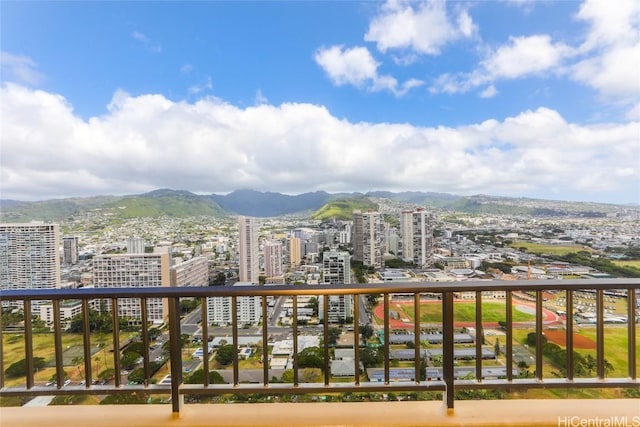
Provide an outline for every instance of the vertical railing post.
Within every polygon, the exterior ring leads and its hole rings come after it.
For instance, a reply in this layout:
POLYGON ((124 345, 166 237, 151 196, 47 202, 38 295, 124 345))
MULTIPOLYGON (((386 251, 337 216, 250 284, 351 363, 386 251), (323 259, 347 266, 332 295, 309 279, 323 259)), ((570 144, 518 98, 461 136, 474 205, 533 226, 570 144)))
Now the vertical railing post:
POLYGON ((292 297, 293 308, 292 315, 292 324, 293 346, 293 384, 295 388, 299 385, 298 358, 298 305, 297 296, 295 293, 292 297))
POLYGON ((542 381, 543 377, 543 319, 542 315, 543 311, 543 294, 540 290, 536 292, 536 306, 535 310, 536 334, 536 377, 538 381, 542 381))
POLYGON ((148 311, 147 306, 148 306, 146 298, 140 298, 141 322, 141 335, 143 351, 141 355, 143 358, 144 386, 147 387, 150 383, 151 378, 150 377, 149 348, 148 329, 148 311))
POLYGON ((25 352, 26 374, 26 388, 31 389, 34 385, 34 380, 33 373, 34 369, 33 346, 32 312, 31 307, 31 300, 24 300, 24 320, 25 342, 25 352))
POLYGON ((414 296, 414 356, 415 363, 414 368, 415 384, 419 383, 423 380, 422 375, 422 359, 421 336, 420 307, 420 293, 416 292, 414 296))
POLYGON ((203 358, 204 382, 204 386, 205 388, 209 386, 209 344, 208 321, 208 309, 207 298, 201 298, 200 302, 201 312, 201 325, 202 346, 203 358))
POLYGON ((270 380, 269 375, 269 366, 268 343, 268 310, 267 297, 262 295, 261 300, 262 322, 262 352, 263 374, 263 383, 265 387, 268 386, 270 380))
MULTIPOLYGON (((4 331, 2 321, 2 317, 0 314, 0 389, 5 387, 4 386, 5 382, 4 365, 4 355, 3 342, 3 338, 2 336, 4 331)), ((0 302, 0 313, 2 310, 2 305, 0 302)))
POLYGON ((112 343, 114 356, 113 357, 114 362, 115 380, 115 386, 120 388, 121 384, 121 369, 120 346, 120 324, 118 312, 119 310, 118 305, 117 298, 111 298, 112 323, 113 335, 113 339, 112 343))
POLYGON ((328 386, 330 382, 330 372, 329 361, 330 357, 329 352, 328 314, 329 300, 329 296, 330 295, 326 294, 322 296, 323 298, 323 303, 321 308, 319 306, 323 313, 323 341, 324 345, 323 352, 324 350, 323 357, 324 383, 325 386, 328 386))
POLYGON ((178 415, 182 409, 183 403, 183 397, 180 393, 180 388, 182 384, 182 357, 181 340, 180 317, 179 297, 168 297, 169 314, 170 356, 171 378, 171 391, 172 411, 174 415, 178 415))
POLYGON ((54 323, 54 340, 56 373, 55 373, 57 388, 61 388, 64 382, 63 357, 61 337, 62 336, 62 332, 60 316, 60 300, 52 300, 53 307, 54 323))
POLYGON ((605 379, 604 354, 604 311, 603 290, 599 288, 596 292, 596 346, 597 346, 596 355, 597 375, 599 379, 605 379))
POLYGON ((567 374, 567 378, 570 382, 574 380, 574 359, 573 355, 574 351, 573 326, 573 291, 567 288, 566 293, 565 315, 566 317, 565 325, 566 333, 566 342, 567 362, 566 366, 567 374))
POLYGON ((389 303, 390 297, 389 293, 384 293, 384 347, 384 381, 387 386, 390 382, 390 367, 389 363, 390 355, 390 331, 389 333, 390 325, 390 305, 389 303))
POLYGON ((355 374, 354 377, 354 381, 355 385, 360 385, 360 371, 359 367, 360 361, 360 331, 359 322, 361 295, 356 294, 353 295, 354 301, 354 314, 353 318, 354 328, 354 370, 355 374))
MULTIPOLYGON (((475 315, 476 337, 475 349, 476 359, 475 363, 476 377, 476 382, 482 382, 482 361, 483 339, 482 310, 482 291, 476 291, 476 310, 475 315)), ((498 357, 498 354, 495 354, 496 358, 498 357)))
POLYGON ((505 336, 506 344, 506 363, 507 375, 506 377, 509 382, 513 381, 513 313, 512 309, 513 299, 512 291, 508 290, 506 293, 506 338, 505 336))
POLYGON ((238 300, 236 295, 231 296, 232 326, 232 335, 233 357, 232 361, 233 365, 233 385, 237 387, 240 382, 239 377, 239 370, 238 347, 238 300))
POLYGON ((445 395, 445 401, 447 409, 453 410, 454 406, 454 300, 452 292, 444 292, 442 303, 443 307, 442 311, 443 333, 443 378, 446 386, 445 395))
POLYGON ((628 341, 628 374, 631 379, 635 380, 637 375, 636 368, 636 321, 635 316, 637 304, 636 301, 636 294, 635 289, 629 288, 627 291, 627 302, 628 304, 627 309, 628 341))
POLYGON ((90 318, 89 304, 87 299, 82 299, 83 338, 84 360, 85 373, 84 377, 85 385, 90 384, 92 380, 91 351, 91 341, 90 318))

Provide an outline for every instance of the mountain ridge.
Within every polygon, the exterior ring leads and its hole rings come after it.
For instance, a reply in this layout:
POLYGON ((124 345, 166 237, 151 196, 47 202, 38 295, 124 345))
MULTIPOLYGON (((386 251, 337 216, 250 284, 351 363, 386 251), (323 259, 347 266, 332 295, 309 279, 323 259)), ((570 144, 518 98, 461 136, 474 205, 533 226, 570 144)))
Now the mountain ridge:
POLYGON ((247 189, 236 190, 225 195, 213 194, 200 195, 184 190, 162 188, 140 194, 113 196, 109 195, 46 200, 33 202, 14 200, 0 200, 0 219, 4 222, 24 222, 34 220, 50 221, 59 220, 91 210, 100 211, 123 218, 169 216, 179 217, 196 216, 226 217, 232 215, 243 215, 261 217, 271 217, 306 212, 310 218, 328 204, 337 200, 352 200, 341 204, 345 206, 356 206, 364 198, 373 199, 371 203, 376 204, 375 199, 387 199, 411 207, 428 207, 473 214, 518 214, 540 216, 563 216, 569 214, 576 214, 584 216, 602 216, 620 209, 638 209, 632 205, 618 205, 590 202, 577 202, 484 195, 462 196, 445 193, 411 191, 399 192, 382 191, 330 193, 319 191, 290 195, 274 192, 263 192, 247 189))

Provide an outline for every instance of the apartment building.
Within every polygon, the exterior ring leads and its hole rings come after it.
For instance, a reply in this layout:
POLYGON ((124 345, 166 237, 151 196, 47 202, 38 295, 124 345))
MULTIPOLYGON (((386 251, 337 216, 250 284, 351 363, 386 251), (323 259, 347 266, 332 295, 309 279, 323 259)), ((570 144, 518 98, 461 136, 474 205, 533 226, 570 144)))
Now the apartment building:
POLYGON ((354 211, 353 216, 353 235, 352 242, 354 250, 354 260, 362 261, 365 266, 372 266, 378 269, 383 267, 384 236, 382 215, 378 212, 366 212, 354 211))
MULTIPOLYGON (((231 324, 233 319, 232 306, 232 297, 209 297, 207 300, 207 318, 209 324, 222 325, 231 324)), ((246 324, 256 325, 260 320, 261 316, 261 298, 258 296, 241 296, 236 298, 237 316, 239 325, 246 324)), ((257 286, 256 284, 245 282, 237 282, 232 286, 257 286)))
POLYGON ((243 216, 238 216, 239 238, 239 278, 240 282, 247 282, 255 284, 259 284, 259 252, 258 231, 255 218, 243 216))
POLYGON ((433 219, 431 214, 422 208, 412 211, 402 211, 400 220, 402 243, 402 257, 405 261, 413 263, 422 268, 428 267, 431 263, 431 257, 433 249, 433 219))
POLYGON ((209 286, 209 262, 207 258, 203 256, 198 256, 171 267, 170 271, 171 277, 171 286, 177 287, 200 286, 209 286))
POLYGON ((294 268, 301 264, 301 239, 297 237, 289 237, 288 242, 289 262, 291 267, 294 268))
MULTIPOLYGON (((134 287, 167 287, 171 286, 170 256, 167 252, 148 254, 122 254, 98 255, 93 258, 93 285, 97 288, 134 287)), ((120 298, 118 302, 118 315, 127 319, 131 324, 140 324, 142 318, 141 313, 140 300, 136 298, 120 298)), ((165 302, 160 298, 148 298, 147 303, 147 314, 149 322, 157 324, 162 323, 168 315, 168 308, 165 302)), ((100 301, 100 306, 111 311, 111 300, 100 301)))
POLYGON ((77 264, 79 261, 79 252, 78 237, 74 236, 70 236, 68 237, 63 237, 63 263, 73 265, 77 264))
MULTIPOLYGON (((348 252, 334 251, 326 251, 323 253, 322 268, 322 283, 339 285, 351 283, 351 279, 350 256, 348 252)), ((330 295, 328 301, 328 312, 327 317, 329 322, 334 323, 342 323, 352 317, 353 307, 353 295, 330 295)), ((323 307, 324 301, 324 295, 319 296, 319 307, 323 307)), ((324 312, 321 308, 319 311, 319 318, 322 322, 324 318, 324 312)))
MULTIPOLYGON (((60 240, 58 224, 47 224, 40 222, 27 223, 0 224, 0 290, 29 289, 57 289, 61 288, 60 271, 60 259, 59 252, 60 240)), ((32 302, 34 315, 39 313, 39 307, 44 301, 36 300, 32 302)), ((9 306, 7 302, 3 301, 2 306, 9 306)))
POLYGON ((264 269, 266 277, 272 277, 281 276, 283 273, 282 242, 269 240, 264 243, 264 269))

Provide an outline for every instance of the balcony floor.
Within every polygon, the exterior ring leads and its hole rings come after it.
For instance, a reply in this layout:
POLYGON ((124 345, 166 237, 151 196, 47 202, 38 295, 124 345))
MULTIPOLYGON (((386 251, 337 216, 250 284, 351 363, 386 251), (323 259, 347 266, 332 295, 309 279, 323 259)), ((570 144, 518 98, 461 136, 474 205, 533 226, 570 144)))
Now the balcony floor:
POLYGON ((2 427, 42 426, 53 427, 71 427, 75 426, 110 427, 116 426, 147 427, 261 426, 389 426, 541 426, 612 425, 640 426, 640 399, 589 400, 585 399, 559 399, 555 400, 516 400, 456 401, 455 411, 447 413, 441 402, 368 402, 346 403, 278 403, 207 405, 186 404, 180 417, 173 416, 168 405, 73 406, 19 407, 1 408, 0 413, 0 423, 2 427))

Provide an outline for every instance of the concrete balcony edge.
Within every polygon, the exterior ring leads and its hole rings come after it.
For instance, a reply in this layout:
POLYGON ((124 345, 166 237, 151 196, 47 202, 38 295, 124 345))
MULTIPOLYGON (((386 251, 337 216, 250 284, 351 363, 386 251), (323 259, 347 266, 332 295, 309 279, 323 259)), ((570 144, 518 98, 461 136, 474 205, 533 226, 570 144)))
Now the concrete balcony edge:
POLYGON ((0 410, 0 426, 5 427, 18 427, 39 425, 68 427, 79 426, 105 427, 119 426, 142 427, 170 427, 241 426, 386 426, 392 427, 425 426, 552 426, 556 427, 622 425, 627 426, 640 426, 640 399, 547 399, 515 400, 494 400, 456 401, 455 410, 447 410, 440 401, 307 403, 206 404, 187 404, 179 415, 173 414, 169 405, 105 405, 83 406, 5 407, 0 410))

